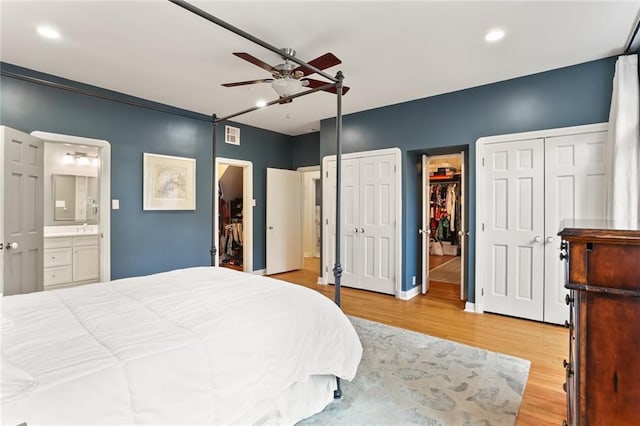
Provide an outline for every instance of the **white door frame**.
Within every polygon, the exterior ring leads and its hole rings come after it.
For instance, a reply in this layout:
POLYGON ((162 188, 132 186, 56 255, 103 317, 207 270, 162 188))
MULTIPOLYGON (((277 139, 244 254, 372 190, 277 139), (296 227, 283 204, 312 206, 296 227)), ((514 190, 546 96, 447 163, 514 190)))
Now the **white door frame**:
POLYGON ((421 239, 422 252, 421 259, 422 266, 421 289, 421 294, 426 294, 429 289, 429 274, 430 234, 430 186, 429 163, 430 156, 423 154, 421 158, 422 168, 422 182, 421 180, 422 189, 421 193, 422 199, 422 208, 421 227, 419 231, 421 239))
MULTIPOLYGON (((366 151, 342 154, 342 160, 346 159, 393 154, 395 156, 398 169, 395 174, 396 178, 396 194, 395 198, 396 216, 396 241, 395 294, 395 298, 401 298, 402 294, 402 242, 402 171, 401 150, 398 148, 387 148, 378 150, 366 151)), ((331 196, 331 188, 323 184, 322 189, 323 194, 322 201, 322 256, 321 261, 322 267, 320 284, 327 284, 329 281, 329 275, 334 266, 327 263, 331 261, 330 232, 328 221, 325 216, 329 210, 326 204, 331 196)), ((336 160, 336 155, 322 157, 322 174, 328 173, 328 162, 336 160)))
MULTIPOLYGON (((317 179, 321 179, 320 172, 320 165, 312 166, 298 167, 296 170, 303 173, 303 235, 305 239, 309 238, 313 238, 314 232, 313 219, 314 215, 315 197, 315 187, 312 182, 317 179), (308 191, 310 184, 312 189, 312 190, 308 191)), ((307 257, 314 257, 316 254, 315 249, 310 253, 305 249, 308 248, 303 246, 304 256, 307 257)))
POLYGON ((253 209, 255 201, 253 198, 253 164, 249 161, 233 159, 221 157, 216 157, 214 168, 214 186, 215 190, 214 209, 214 219, 213 223, 214 229, 214 243, 217 248, 217 252, 214 258, 214 265, 219 266, 220 249, 219 244, 219 193, 217 189, 219 186, 219 180, 218 171, 221 165, 240 167, 243 169, 243 260, 243 271, 253 273, 253 209))
POLYGON ((111 280, 111 264, 110 260, 111 246, 110 221, 111 217, 111 162, 110 143, 104 140, 74 136, 38 131, 34 131, 30 134, 47 142, 61 143, 86 146, 98 148, 100 152, 99 179, 100 191, 99 220, 99 230, 101 234, 100 243, 100 282, 106 282, 111 280))
MULTIPOLYGON (((608 130, 608 123, 599 123, 593 124, 526 132, 484 137, 479 138, 476 142, 476 220, 475 228, 476 230, 475 253, 475 301, 473 305, 473 310, 478 313, 484 312, 483 301, 484 275, 483 266, 484 262, 483 251, 483 247, 485 243, 485 236, 482 230, 485 219, 485 215, 486 205, 478 194, 482 194, 485 183, 485 177, 483 171, 483 167, 485 147, 490 144, 504 142, 512 142, 520 140, 539 139, 542 141, 546 138, 556 136, 564 136, 576 134, 589 133, 608 130)), ((470 303, 467 303, 467 310, 471 310, 470 303)))
POLYGON ((468 242, 467 237, 468 233, 465 228, 465 222, 466 218, 465 211, 466 196, 465 179, 466 172, 464 163, 465 159, 465 152, 463 150, 446 154, 433 155, 423 154, 422 157, 423 176, 422 183, 425 187, 422 188, 422 227, 420 230, 423 250, 422 257, 423 270, 422 277, 423 282, 421 288, 423 295, 428 291, 429 268, 430 230, 429 224, 430 218, 430 198, 426 188, 430 185, 428 166, 430 160, 434 159, 455 157, 460 156, 461 165, 459 186, 461 190, 459 203, 461 203, 460 220, 458 226, 458 235, 460 244, 461 252, 460 291, 460 300, 466 300, 465 266, 466 264, 466 246, 468 242), (425 239, 427 240, 425 245, 425 239), (424 270, 425 266, 427 270, 424 270))

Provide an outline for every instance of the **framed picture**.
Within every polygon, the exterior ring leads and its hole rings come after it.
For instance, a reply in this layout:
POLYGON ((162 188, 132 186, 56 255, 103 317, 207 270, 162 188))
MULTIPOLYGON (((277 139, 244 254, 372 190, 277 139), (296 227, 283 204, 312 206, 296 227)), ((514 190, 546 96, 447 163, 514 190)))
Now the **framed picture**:
POLYGON ((195 174, 196 160, 189 158, 143 153, 143 210, 195 210, 196 203, 195 184, 195 174))

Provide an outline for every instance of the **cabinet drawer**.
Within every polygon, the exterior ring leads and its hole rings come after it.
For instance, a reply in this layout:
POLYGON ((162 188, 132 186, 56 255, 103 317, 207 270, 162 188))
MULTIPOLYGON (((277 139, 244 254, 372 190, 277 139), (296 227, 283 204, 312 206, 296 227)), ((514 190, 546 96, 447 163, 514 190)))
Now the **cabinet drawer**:
POLYGON ((72 260, 72 248, 56 248, 54 249, 44 249, 44 267, 46 267, 70 265, 72 260))
POLYGON ((97 245, 98 243, 98 239, 97 235, 90 235, 86 236, 74 236, 73 239, 73 247, 84 246, 97 245))
POLYGON ((44 287, 65 283, 71 282, 72 278, 72 269, 70 265, 65 266, 51 267, 44 268, 44 287))
POLYGON ((55 248, 68 247, 72 247, 72 237, 49 237, 44 239, 44 249, 55 248))

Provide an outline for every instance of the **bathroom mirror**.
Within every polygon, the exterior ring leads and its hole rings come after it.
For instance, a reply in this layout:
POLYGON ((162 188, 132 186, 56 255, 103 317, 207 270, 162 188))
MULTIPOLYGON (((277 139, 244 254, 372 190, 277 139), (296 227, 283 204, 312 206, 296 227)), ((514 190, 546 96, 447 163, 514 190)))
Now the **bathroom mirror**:
POLYGON ((77 222, 92 224, 96 223, 98 208, 98 183, 96 177, 58 174, 53 174, 53 201, 54 221, 77 222))

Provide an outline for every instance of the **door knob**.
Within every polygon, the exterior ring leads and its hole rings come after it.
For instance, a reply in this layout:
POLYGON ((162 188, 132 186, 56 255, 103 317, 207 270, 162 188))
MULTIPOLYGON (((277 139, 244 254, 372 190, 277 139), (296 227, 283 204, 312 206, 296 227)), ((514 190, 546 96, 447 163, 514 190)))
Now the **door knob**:
POLYGON ((273 227, 271 226, 268 227, 269 230, 273 230, 273 227))
POLYGON ((542 237, 540 236, 535 236, 534 238, 534 242, 539 243, 542 241, 542 237))
POLYGON ((549 243, 553 243, 554 239, 552 236, 549 236, 546 238, 546 242, 549 243))
POLYGON ((19 245, 18 244, 17 242, 7 242, 5 245, 6 249, 17 249, 19 245))
POLYGON ((363 233, 365 232, 364 228, 360 228, 360 232, 363 233))
POLYGON ((355 233, 358 233, 359 232, 357 226, 354 230, 355 233))

